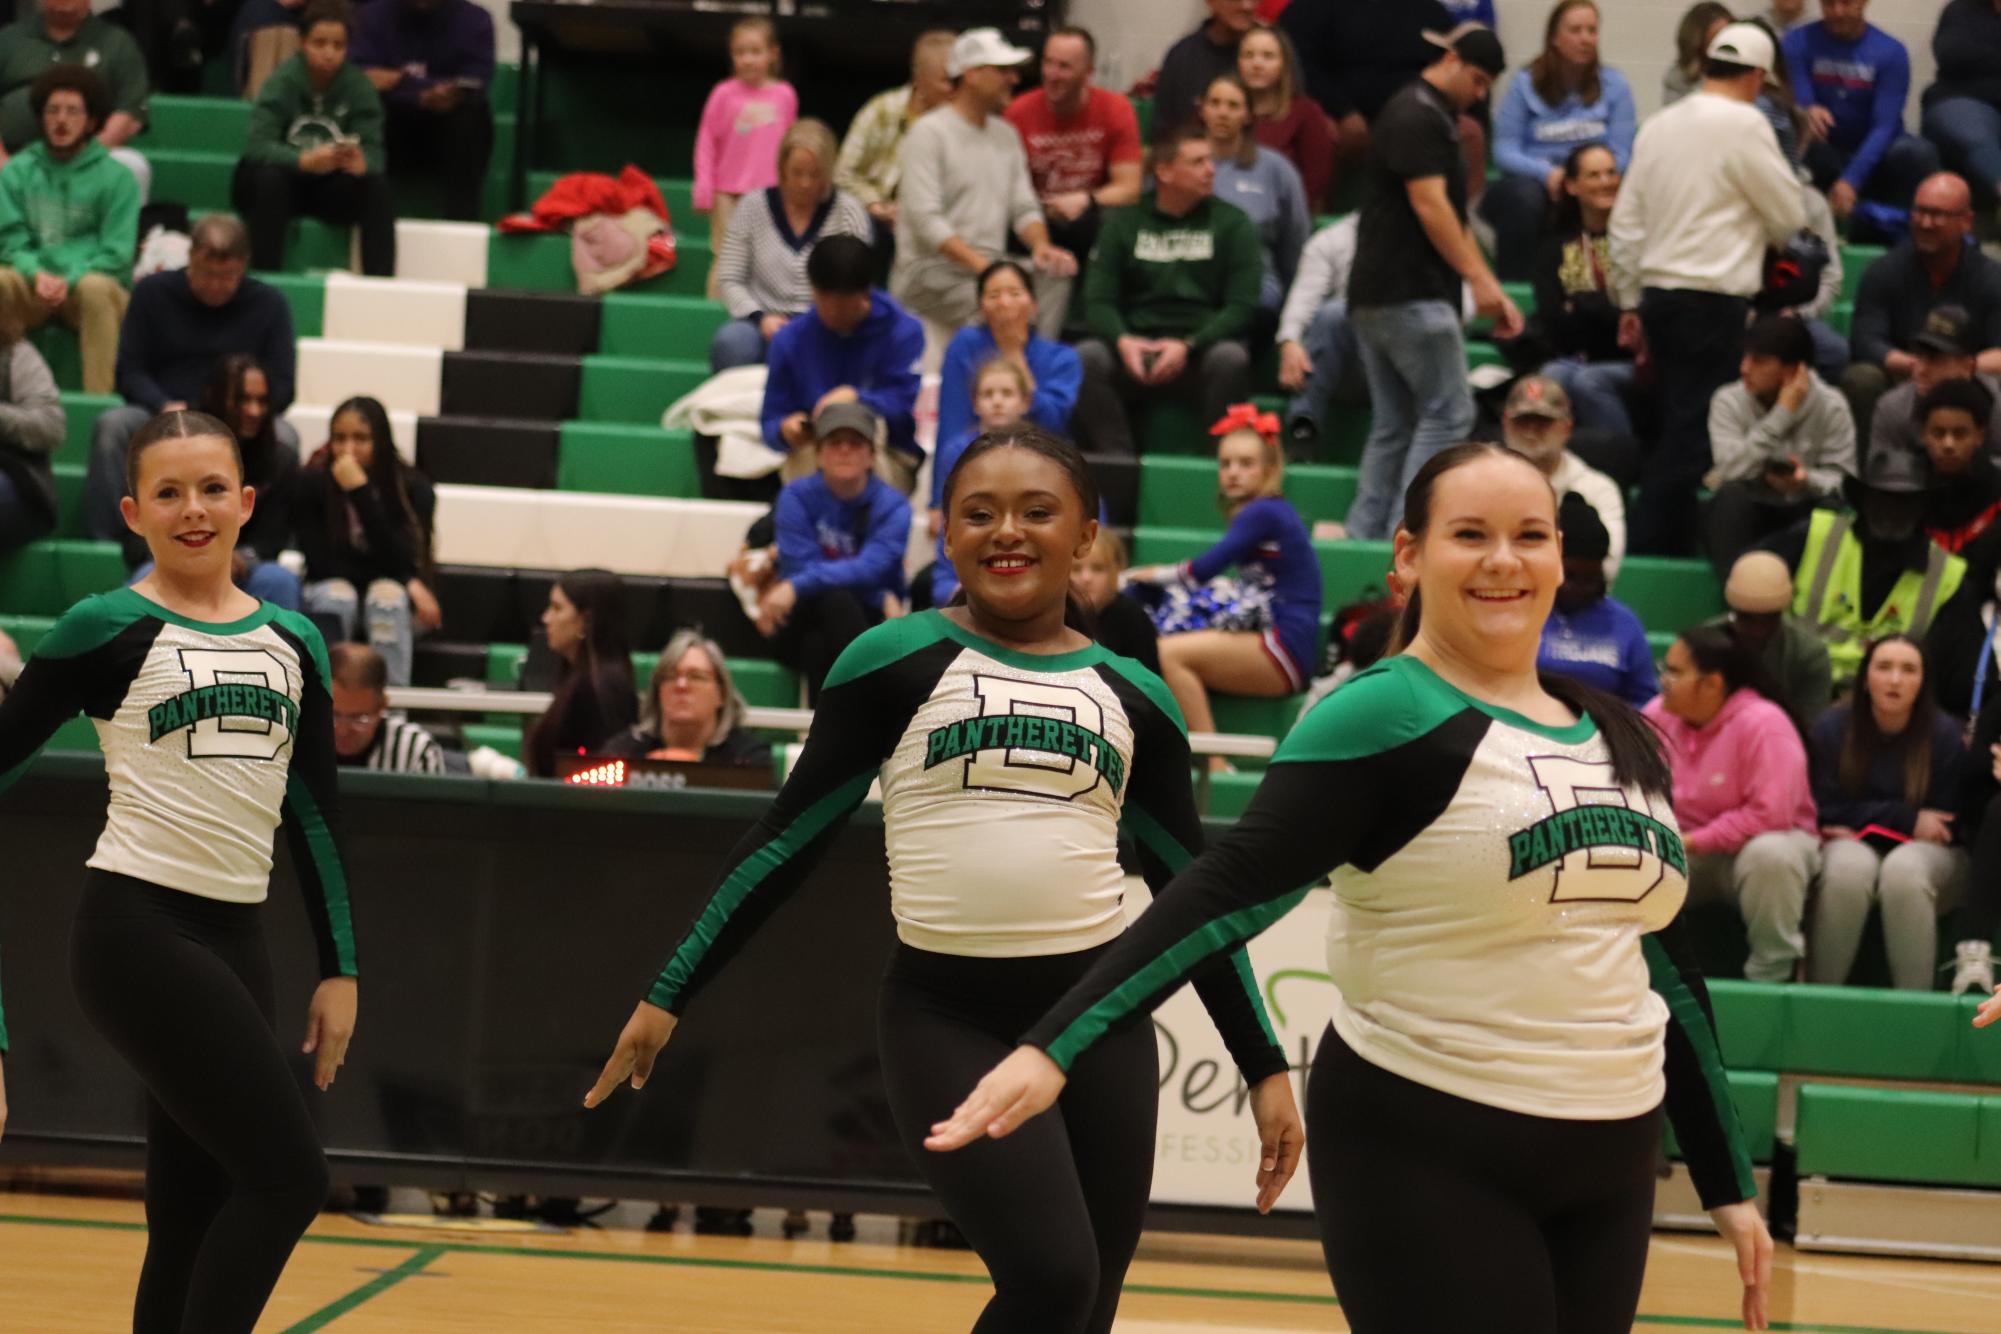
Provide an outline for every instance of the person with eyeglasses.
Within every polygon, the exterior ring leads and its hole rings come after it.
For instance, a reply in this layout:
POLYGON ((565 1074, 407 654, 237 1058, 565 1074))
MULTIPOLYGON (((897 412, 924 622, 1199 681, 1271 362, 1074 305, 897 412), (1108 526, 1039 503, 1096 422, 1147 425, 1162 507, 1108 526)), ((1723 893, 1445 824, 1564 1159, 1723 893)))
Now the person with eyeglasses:
POLYGON ((696 629, 678 630, 662 651, 640 705, 640 719, 633 727, 614 737, 599 750, 606 756, 765 767, 772 765, 771 747, 742 725, 747 706, 733 679, 721 647, 696 629))
POLYGON ((382 772, 442 774, 447 769, 441 745, 425 728, 388 714, 386 661, 372 646, 345 642, 329 648, 335 748, 338 766, 382 772))

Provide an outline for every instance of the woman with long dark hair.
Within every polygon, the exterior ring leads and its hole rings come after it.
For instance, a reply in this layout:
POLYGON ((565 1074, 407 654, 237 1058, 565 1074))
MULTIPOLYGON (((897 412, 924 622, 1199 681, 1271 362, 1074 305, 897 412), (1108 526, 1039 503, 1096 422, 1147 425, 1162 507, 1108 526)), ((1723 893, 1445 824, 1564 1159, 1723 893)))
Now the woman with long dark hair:
POLYGON ((1512 1329, 1607 1334, 1631 1331, 1649 1243, 1663 1098, 1702 1199, 1737 1251, 1747 1327, 1763 1328, 1772 1251, 1704 1000, 1677 927, 1688 855, 1673 821, 1670 774, 1652 729, 1620 701, 1535 668, 1539 634, 1562 576, 1555 496, 1533 464, 1498 445, 1460 444, 1428 460, 1408 487, 1394 553, 1396 579, 1408 592, 1395 652, 1327 696, 1287 735, 1244 817, 1173 882, 925 1142, 940 1152, 1011 1134, 1052 1102, 1104 1032, 1146 1013, 1188 969, 1270 927, 1330 872, 1336 904, 1328 944, 1335 1010, 1309 1076, 1312 1195, 1343 1316, 1357 1334, 1491 1328, 1498 1310, 1512 1329))
MULTIPOLYGON (((879 1039, 887 1098, 900 1135, 940 1202, 987 1266, 996 1290, 975 1328, 982 1334, 1103 1334, 1111 1328, 1150 1192, 1158 1093, 1156 1039, 1144 1019, 1115 1025, 1076 1066, 1060 1112, 1011 1142, 952 1158, 922 1152, 922 1136, 969 1081, 1012 1047, 1023 1027, 1108 951, 1124 929, 1118 831, 1132 833, 1148 883, 1161 886, 1199 845, 1186 736, 1160 680, 1082 633, 1069 579, 1098 532, 1099 493, 1081 454, 1066 441, 1025 425, 984 435, 967 449, 945 483, 946 549, 959 574, 963 603, 884 622, 853 640, 829 674, 803 751, 772 807, 731 855, 716 889, 633 1014, 585 1105, 594 1107, 625 1080, 640 1088, 689 1003, 807 875, 835 830, 880 778, 897 946, 880 994, 879 1039)), ((1194 981, 1243 1075, 1261 1140, 1257 1206, 1269 1209, 1296 1164, 1300 1133, 1285 1055, 1269 1031, 1246 960, 1236 953, 1200 971, 1194 981)))
POLYGON ((428 582, 433 576, 431 545, 436 496, 429 479, 402 461, 394 444, 387 411, 376 398, 361 396, 341 402, 330 419, 328 444, 301 473, 294 517, 295 538, 306 565, 303 607, 335 643, 351 641, 365 624, 366 640, 385 658, 391 686, 409 684, 416 629, 437 629, 443 618, 428 582))
POLYGON ((1526 335, 1540 347, 1536 355, 1551 357, 1541 372, 1558 382, 1570 397, 1577 426, 1629 437, 1635 433, 1629 400, 1637 376, 1632 354, 1619 344, 1620 308, 1610 286, 1609 223, 1623 176, 1616 155, 1604 145, 1588 144, 1573 149, 1563 161, 1561 195, 1541 242, 1532 270, 1537 308, 1526 335))
POLYGON ((589 754, 634 726, 640 709, 632 669, 625 589, 617 574, 589 567, 565 574, 553 584, 541 621, 547 643, 562 663, 550 708, 527 730, 523 758, 532 777, 553 777, 558 755, 589 754))
POLYGON ((1814 724, 1815 794, 1825 838, 1821 889, 1814 916, 1808 964, 1811 981, 1838 985, 1849 978, 1870 909, 1879 905, 1892 982, 1899 989, 1930 990, 1934 986, 1938 916, 1954 907, 1965 890, 1969 858, 1954 834, 1963 750, 1958 723, 1937 706, 1922 645, 1908 634, 1891 634, 1871 643, 1858 672, 1853 699, 1829 710, 1814 724))
POLYGON ((200 408, 234 430, 244 459, 245 484, 255 489, 255 510, 244 526, 234 559, 237 584, 250 594, 289 610, 299 611, 302 598, 301 580, 277 561, 292 542, 294 507, 300 470, 296 442, 280 438, 267 373, 254 355, 233 352, 219 357, 202 391, 200 408))

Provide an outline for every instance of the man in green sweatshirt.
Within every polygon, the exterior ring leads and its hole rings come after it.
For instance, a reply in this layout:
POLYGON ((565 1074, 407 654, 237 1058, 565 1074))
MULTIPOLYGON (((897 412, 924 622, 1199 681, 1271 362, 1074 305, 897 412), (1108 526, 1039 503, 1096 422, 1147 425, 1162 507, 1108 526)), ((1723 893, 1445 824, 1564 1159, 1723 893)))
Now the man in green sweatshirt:
POLYGON ((233 202, 250 231, 253 269, 282 271, 287 233, 292 216, 300 212, 360 229, 362 272, 372 276, 393 276, 395 269, 395 210, 386 176, 385 117, 380 99, 366 72, 346 60, 352 12, 344 0, 309 0, 301 17, 302 50, 273 70, 262 86, 252 111, 244 155, 237 165, 232 187, 233 202))
POLYGON ((119 329, 130 297, 127 288, 136 246, 140 191, 131 171, 114 159, 96 137, 110 106, 109 88, 97 74, 80 66, 60 64, 34 80, 29 101, 43 137, 15 154, 0 171, 0 302, 30 331, 53 317, 80 331, 84 389, 91 393, 113 393, 119 329))
POLYGON ((1084 375, 1072 421, 1081 443, 1092 452, 1135 454, 1130 409, 1147 397, 1170 394, 1196 407, 1205 426, 1251 394, 1248 342, 1264 269, 1256 227, 1241 209, 1213 197, 1214 165, 1206 134, 1197 123, 1156 148, 1155 193, 1105 217, 1085 274, 1086 316, 1092 337, 1077 345, 1084 375))

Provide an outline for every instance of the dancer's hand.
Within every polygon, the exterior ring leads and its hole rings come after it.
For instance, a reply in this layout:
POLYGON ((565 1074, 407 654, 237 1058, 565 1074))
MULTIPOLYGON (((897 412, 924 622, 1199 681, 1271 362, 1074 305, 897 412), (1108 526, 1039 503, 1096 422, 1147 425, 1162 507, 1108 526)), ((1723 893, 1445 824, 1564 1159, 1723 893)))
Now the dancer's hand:
POLYGON ((1251 1089, 1249 1103, 1258 1131, 1261 1145, 1260 1162, 1256 1180, 1258 1190, 1256 1204, 1260 1213, 1268 1213, 1298 1168, 1304 1144, 1303 1124, 1295 1102, 1289 1072, 1281 1072, 1265 1078, 1251 1089))
POLYGON ((1021 1046, 991 1070, 946 1120, 935 1123, 924 1147, 934 1151, 952 1151, 985 1136, 1000 1139, 1055 1103, 1068 1078, 1050 1057, 1033 1046, 1021 1046))
POLYGON ((633 1090, 641 1089, 652 1074, 656 1058, 669 1039, 678 1022, 676 1016, 648 1002, 640 1002, 626 1024, 595 1085, 584 1097, 585 1108, 594 1108, 613 1092, 620 1083, 629 1080, 633 1090))
POLYGON ((1742 1312, 1744 1326, 1748 1331, 1769 1329, 1767 1306, 1772 1275, 1774 1247, 1771 1236, 1754 1200, 1719 1206, 1709 1212, 1720 1234, 1734 1246, 1743 1287, 1742 1312))
MULTIPOLYGON (((1991 1025, 2001 1020, 2001 986, 1997 986, 1993 996, 1982 1002, 1976 1011, 1972 1026, 1979 1028, 1991 1025)), ((4 1116, 4 1090, 0 1088, 0 1116, 4 1116)))
POLYGON ((356 1024, 358 1004, 358 984, 353 977, 325 978, 317 988, 310 1004, 305 1039, 301 1051, 315 1055, 314 1083, 324 1092, 332 1086, 338 1068, 343 1064, 356 1024))

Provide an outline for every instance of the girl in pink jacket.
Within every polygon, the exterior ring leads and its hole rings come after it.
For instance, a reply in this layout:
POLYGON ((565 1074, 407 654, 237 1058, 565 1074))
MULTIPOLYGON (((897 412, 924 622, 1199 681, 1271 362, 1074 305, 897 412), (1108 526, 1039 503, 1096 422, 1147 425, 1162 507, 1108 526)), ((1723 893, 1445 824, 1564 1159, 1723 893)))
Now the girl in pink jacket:
POLYGON ((796 90, 782 78, 780 52, 774 25, 767 17, 743 18, 732 27, 729 46, 734 75, 716 84, 705 104, 695 140, 693 206, 710 214, 711 263, 707 278, 707 295, 712 301, 718 297, 715 261, 721 250, 731 215, 740 196, 777 185, 780 141, 798 115, 796 90))
POLYGON ((1663 736, 1672 773, 1674 810, 1689 857, 1689 905, 1728 900, 1742 915, 1751 947, 1743 973, 1752 981, 1791 981, 1805 948, 1802 926, 1808 887, 1820 869, 1820 842, 1805 745, 1796 722, 1760 688, 1763 668, 1728 625, 1696 627, 1683 632, 1668 651, 1659 674, 1663 693, 1642 710, 1663 736))

